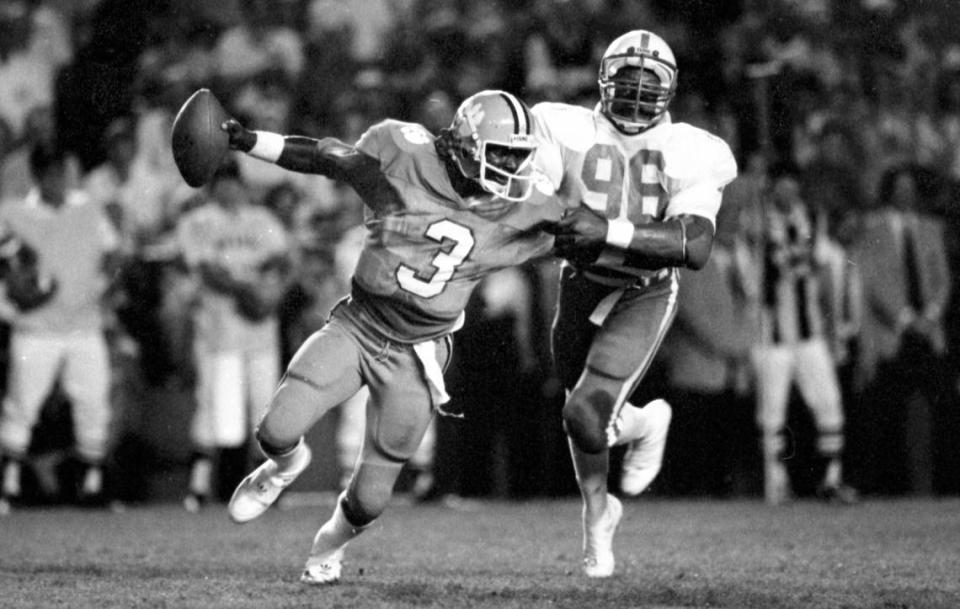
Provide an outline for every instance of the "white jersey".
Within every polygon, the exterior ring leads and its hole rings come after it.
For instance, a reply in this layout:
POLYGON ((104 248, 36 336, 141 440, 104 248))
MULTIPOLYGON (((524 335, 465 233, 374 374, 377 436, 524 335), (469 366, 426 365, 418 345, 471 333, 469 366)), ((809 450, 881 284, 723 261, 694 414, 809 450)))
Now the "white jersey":
MULTIPOLYGON (((668 114, 661 123, 639 134, 629 135, 620 132, 596 110, 559 103, 541 103, 532 108, 536 135, 541 143, 536 157, 538 165, 556 187, 565 207, 575 207, 583 203, 605 215, 609 219, 626 219, 636 226, 685 214, 701 216, 714 223, 720 206, 723 187, 737 176, 737 165, 729 146, 721 139, 700 128, 684 123, 672 123, 668 114)), ((606 251, 594 266, 621 274, 644 276, 648 272, 623 266, 623 256, 606 251)))
MULTIPOLYGON (((259 206, 242 206, 228 211, 211 200, 183 215, 177 226, 178 246, 189 268, 196 269, 203 263, 212 263, 225 268, 236 281, 258 282, 259 270, 264 263, 286 253, 289 246, 289 237, 284 227, 272 213, 259 206)), ((278 334, 276 316, 271 316, 259 322, 249 321, 236 310, 235 296, 216 291, 200 282, 199 300, 194 319, 195 338, 206 350, 218 352, 266 348, 275 344, 278 334)))

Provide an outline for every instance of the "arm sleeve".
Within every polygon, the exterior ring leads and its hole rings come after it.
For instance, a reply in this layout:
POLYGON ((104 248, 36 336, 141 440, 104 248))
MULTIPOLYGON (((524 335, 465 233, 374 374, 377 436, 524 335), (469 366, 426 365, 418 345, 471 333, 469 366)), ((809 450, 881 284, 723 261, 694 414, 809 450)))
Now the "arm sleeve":
POLYGON ((720 207, 723 188, 736 178, 738 170, 736 161, 728 145, 721 139, 703 130, 688 126, 677 129, 677 136, 672 139, 664 149, 666 186, 671 198, 664 215, 668 217, 689 214, 706 218, 715 225, 717 213, 720 207))

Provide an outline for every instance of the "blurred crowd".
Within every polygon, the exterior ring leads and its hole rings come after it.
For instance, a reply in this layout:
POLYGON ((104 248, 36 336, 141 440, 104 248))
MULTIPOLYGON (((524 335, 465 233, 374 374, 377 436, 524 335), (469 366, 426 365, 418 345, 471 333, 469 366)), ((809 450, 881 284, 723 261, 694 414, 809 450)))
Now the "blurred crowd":
MULTIPOLYGON (((199 87, 209 88, 249 128, 355 141, 368 125, 387 117, 419 122, 434 131, 448 124, 459 101, 481 89, 502 87, 531 104, 546 100, 594 105, 598 61, 607 43, 630 28, 650 29, 669 41, 678 59, 681 83, 670 114, 724 138, 739 157, 740 176, 726 191, 709 268, 683 274, 680 314, 641 393, 670 400, 676 410, 665 465, 653 492, 720 496, 762 494, 772 503, 809 492, 842 461, 845 481, 865 494, 960 493, 957 300, 950 282, 957 264, 960 184, 960 35, 955 31, 960 5, 919 0, 789 0, 707 3, 691 0, 264 0, 8 0, 0 4, 0 199, 5 208, 26 201, 36 183, 32 153, 39 148, 63 152, 65 181, 101 209, 115 234, 116 258, 100 301, 110 363, 109 432, 106 447, 93 453, 120 499, 145 500, 164 493, 163 471, 185 471, 197 461, 188 426, 199 372, 193 356, 204 276, 176 248, 186 218, 217 196, 212 188, 190 189, 172 164, 169 133, 177 108, 199 87)), ((506 272, 482 283, 460 332, 449 385, 463 419, 440 417, 430 469, 432 494, 519 496, 564 494, 574 491, 559 413, 563 398, 547 349, 559 262, 547 261, 506 272)), ((322 323, 329 308, 348 290, 363 210, 353 191, 322 177, 297 175, 243 156, 228 176, 234 197, 272 212, 289 245, 291 271, 272 315, 281 363, 322 323)), ((59 493, 55 439, 73 434, 67 403, 75 400, 62 380, 53 387, 30 443, 32 479, 40 495, 59 493)), ((245 465, 235 466, 223 488, 230 489, 245 465)), ((16 334, 17 314, 7 314, 7 334, 16 334)))

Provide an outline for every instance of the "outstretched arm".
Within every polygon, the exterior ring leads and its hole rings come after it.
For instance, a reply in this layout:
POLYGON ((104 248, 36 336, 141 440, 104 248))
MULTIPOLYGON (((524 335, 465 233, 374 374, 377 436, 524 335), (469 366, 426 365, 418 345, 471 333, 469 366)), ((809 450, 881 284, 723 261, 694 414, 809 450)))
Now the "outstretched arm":
POLYGON ((376 160, 336 138, 330 137, 319 139, 302 136, 286 136, 269 132, 248 130, 233 118, 221 124, 221 128, 228 133, 230 149, 241 151, 265 161, 273 163, 288 170, 302 173, 319 174, 355 185, 359 176, 378 165, 376 160))
POLYGON ((618 249, 625 253, 625 265, 637 268, 654 270, 669 267, 701 268, 707 263, 712 245, 714 232, 712 223, 706 218, 691 214, 686 214, 644 224, 637 225, 625 220, 609 220, 593 209, 582 204, 577 208, 567 211, 561 220, 548 231, 555 235, 555 252, 560 256, 579 263, 589 264, 596 260, 606 248, 618 249))

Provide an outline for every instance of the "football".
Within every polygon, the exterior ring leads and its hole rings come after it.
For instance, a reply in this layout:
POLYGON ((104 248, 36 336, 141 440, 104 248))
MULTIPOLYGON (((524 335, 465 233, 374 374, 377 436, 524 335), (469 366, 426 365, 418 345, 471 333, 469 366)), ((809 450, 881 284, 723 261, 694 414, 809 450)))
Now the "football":
POLYGON ((201 88, 191 95, 181 107, 174 120, 172 130, 172 152, 176 166, 187 184, 193 187, 200 187, 209 181, 229 151, 228 136, 219 126, 230 117, 221 104, 209 89, 201 88))

